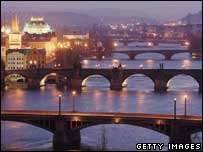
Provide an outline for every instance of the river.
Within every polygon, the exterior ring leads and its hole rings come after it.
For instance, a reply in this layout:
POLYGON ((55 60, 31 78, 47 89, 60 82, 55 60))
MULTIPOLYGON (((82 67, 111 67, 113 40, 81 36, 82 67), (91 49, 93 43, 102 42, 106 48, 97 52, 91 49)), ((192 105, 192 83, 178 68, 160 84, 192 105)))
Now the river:
MULTIPOLYGON (((184 114, 184 96, 188 95, 187 108, 187 114, 201 116, 202 114, 202 94, 198 94, 198 84, 191 76, 180 75, 173 78, 170 82, 168 92, 164 93, 155 93, 153 90, 154 84, 150 79, 142 75, 133 75, 126 80, 127 87, 120 91, 113 91, 109 89, 110 83, 104 77, 98 76, 89 77, 83 84, 87 86, 82 89, 81 93, 77 93, 76 102, 76 111, 118 112, 139 113, 148 113, 173 114, 173 98, 177 98, 177 114, 184 114)), ((136 150, 136 143, 168 143, 169 139, 168 137, 155 131, 139 127, 121 124, 114 125, 101 125, 89 127, 81 130, 81 145, 87 147, 98 149, 102 148, 102 126, 105 126, 106 148, 109 150, 136 150)), ((51 84, 34 91, 19 88, 17 89, 8 89, 1 93, 1 109, 20 110, 51 110, 56 111, 58 108, 58 95, 62 94, 62 110, 67 111, 72 110, 72 98, 69 92, 56 89, 55 84, 51 84)), ((52 150, 52 133, 28 124, 13 122, 1 121, 1 150, 52 150)), ((173 60, 166 61, 161 55, 155 54, 147 54, 139 55, 136 60, 128 60, 126 55, 114 54, 112 58, 100 61, 92 60, 87 60, 82 62, 84 68, 92 67, 96 68, 107 67, 111 68, 113 59, 121 61, 125 68, 140 68, 140 64, 144 68, 159 68, 159 63, 164 63, 164 68, 171 69, 177 68, 178 69, 186 68, 191 69, 202 69, 202 60, 193 60, 188 53, 174 55, 173 60)), ((193 142, 202 142, 202 137, 201 133, 191 135, 193 142)), ((183 49, 179 46, 159 46, 160 49, 169 47, 183 49)), ((132 43, 129 47, 133 47, 132 43)))

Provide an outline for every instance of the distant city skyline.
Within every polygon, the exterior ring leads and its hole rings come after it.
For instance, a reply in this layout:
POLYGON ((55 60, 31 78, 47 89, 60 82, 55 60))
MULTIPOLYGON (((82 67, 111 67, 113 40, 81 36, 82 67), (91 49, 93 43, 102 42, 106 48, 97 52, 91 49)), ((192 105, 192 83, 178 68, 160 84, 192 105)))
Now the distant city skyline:
POLYGON ((165 2, 157 1, 134 1, 136 2, 128 1, 117 1, 119 2, 111 1, 107 2, 101 1, 98 2, 94 1, 66 1, 68 2, 62 1, 50 1, 52 2, 44 1, 28 1, 30 2, 22 1, 3 1, 1 7, 2 8, 8 8, 15 7, 17 11, 20 7, 23 12, 23 10, 40 11, 57 11, 70 12, 90 15, 93 16, 110 16, 127 17, 132 16, 145 17, 149 17, 161 21, 172 20, 176 20, 181 18, 185 16, 189 13, 196 13, 202 10, 202 1, 163 1, 165 2))

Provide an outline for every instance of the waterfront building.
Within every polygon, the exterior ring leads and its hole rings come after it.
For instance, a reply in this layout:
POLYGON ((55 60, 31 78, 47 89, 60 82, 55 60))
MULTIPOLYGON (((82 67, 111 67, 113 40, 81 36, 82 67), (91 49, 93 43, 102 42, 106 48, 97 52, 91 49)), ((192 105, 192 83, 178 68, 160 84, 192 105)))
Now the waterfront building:
POLYGON ((44 68, 46 59, 46 51, 43 49, 10 49, 6 51, 6 69, 9 70, 27 69, 32 68, 44 68))
POLYGON ((11 70, 26 69, 26 57, 25 59, 26 53, 29 51, 25 49, 8 49, 6 52, 6 70, 11 70))
POLYGON ((46 57, 46 53, 45 49, 31 49, 27 52, 26 59, 26 67, 27 69, 34 68, 44 68, 45 66, 46 57))

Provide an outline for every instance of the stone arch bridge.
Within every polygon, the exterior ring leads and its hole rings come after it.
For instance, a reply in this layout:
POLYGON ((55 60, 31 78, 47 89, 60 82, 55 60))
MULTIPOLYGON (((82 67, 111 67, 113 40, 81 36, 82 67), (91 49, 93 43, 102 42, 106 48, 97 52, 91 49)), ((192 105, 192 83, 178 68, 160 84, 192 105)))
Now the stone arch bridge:
POLYGON ((102 57, 107 55, 116 53, 123 54, 127 55, 128 56, 130 60, 134 60, 137 55, 142 54, 151 53, 155 53, 163 55, 165 58, 165 60, 171 60, 172 56, 176 54, 185 53, 191 53, 189 54, 195 53, 198 51, 196 50, 187 50, 189 49, 183 50, 159 50, 151 49, 149 50, 120 50, 116 51, 102 52, 95 51, 95 52, 88 53, 88 55, 91 54, 92 56, 96 56, 97 59, 102 59, 102 57))
POLYGON ((174 77, 178 75, 186 75, 190 76, 196 80, 199 85, 199 92, 202 92, 202 69, 120 69, 116 68, 112 69, 92 69, 88 68, 90 69, 44 69, 22 70, 6 70, 3 75, 4 78, 9 75, 14 74, 19 74, 28 79, 28 87, 33 88, 39 88, 40 86, 40 81, 49 74, 51 73, 55 73, 59 75, 60 81, 60 85, 66 85, 72 89, 81 89, 82 85, 82 81, 88 77, 94 75, 100 75, 106 78, 110 83, 110 88, 113 90, 120 90, 124 87, 122 85, 125 80, 129 77, 135 74, 142 74, 146 76, 151 79, 154 84, 154 90, 157 91, 167 91, 168 86, 168 82, 174 77))
POLYGON ((190 134, 202 131, 202 116, 176 116, 175 120, 173 115, 159 114, 153 114, 131 113, 124 113, 102 112, 64 112, 60 115, 55 111, 34 111, 12 110, 1 110, 1 120, 6 121, 15 121, 27 123, 44 129, 49 131, 53 133, 53 144, 54 148, 63 148, 67 147, 71 148, 75 147, 79 147, 80 143, 80 130, 87 127, 102 124, 126 124, 143 127, 149 129, 156 131, 170 137, 170 143, 190 143, 191 141, 190 134))

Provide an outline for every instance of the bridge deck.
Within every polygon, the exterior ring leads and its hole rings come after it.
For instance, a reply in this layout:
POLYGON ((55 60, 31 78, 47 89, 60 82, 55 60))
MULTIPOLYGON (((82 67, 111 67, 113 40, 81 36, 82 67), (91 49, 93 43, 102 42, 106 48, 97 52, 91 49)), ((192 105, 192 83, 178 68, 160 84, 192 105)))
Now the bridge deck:
MULTIPOLYGON (((64 116, 69 116, 94 117, 108 117, 131 118, 141 118, 158 119, 162 119, 169 120, 174 119, 174 117, 173 115, 163 114, 153 114, 135 113, 125 113, 107 112, 73 112, 63 111, 62 114, 64 116)), ((16 116, 20 115, 33 116, 56 116, 58 115, 58 111, 37 111, 19 110, 1 110, 1 116, 6 116, 12 115, 16 116)), ((176 119, 181 120, 189 120, 198 121, 202 121, 202 117, 200 116, 188 116, 178 115, 177 114, 176 119)))

